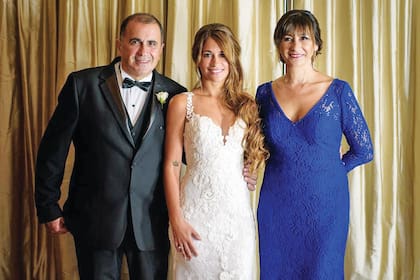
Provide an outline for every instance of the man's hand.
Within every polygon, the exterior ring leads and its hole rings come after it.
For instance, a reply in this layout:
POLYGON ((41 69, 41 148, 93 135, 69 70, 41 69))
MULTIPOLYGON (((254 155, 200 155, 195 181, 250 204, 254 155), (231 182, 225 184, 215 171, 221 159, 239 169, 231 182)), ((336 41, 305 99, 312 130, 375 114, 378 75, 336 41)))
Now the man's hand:
POLYGON ((254 191, 256 189, 257 179, 257 175, 258 174, 254 173, 251 174, 249 170, 249 164, 246 164, 244 167, 243 171, 243 175, 246 182, 247 182, 247 186, 250 191, 254 191))
POLYGON ((53 234, 63 234, 68 232, 68 230, 65 225, 63 216, 56 219, 45 224, 49 232, 53 234))

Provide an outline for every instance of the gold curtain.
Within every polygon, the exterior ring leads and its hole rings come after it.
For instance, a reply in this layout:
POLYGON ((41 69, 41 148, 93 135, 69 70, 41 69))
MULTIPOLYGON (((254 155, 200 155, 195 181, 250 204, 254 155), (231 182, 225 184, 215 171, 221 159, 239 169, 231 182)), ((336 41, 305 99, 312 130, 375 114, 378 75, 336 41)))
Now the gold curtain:
MULTIPOLYGON (((416 92, 420 92, 420 53, 420 4, 415 0, 377 0, 365 1, 303 0, 297 1, 265 0, 60 0, 2 0, 0 4, 0 150, 0 241, 0 279, 78 279, 73 241, 70 235, 51 237, 37 222, 33 198, 34 164, 39 141, 55 106, 58 92, 70 71, 109 63, 116 54, 115 41, 118 35, 120 22, 125 16, 138 11, 151 12, 161 20, 166 30, 165 55, 158 67, 160 71, 190 88, 195 84, 196 78, 190 50, 194 34, 201 25, 212 22, 221 22, 230 26, 237 35, 242 46, 242 58, 245 74, 245 88, 254 95, 257 85, 281 75, 282 68, 278 63, 272 36, 276 22, 288 8, 304 8, 313 11, 320 23, 324 42, 323 54, 317 58, 316 65, 318 69, 332 76, 347 80, 353 88, 367 119, 375 145, 375 158, 373 162, 350 172, 351 216, 346 256, 346 279, 420 279, 420 182, 420 127, 420 98, 416 97, 416 92)), ((62 203, 66 197, 73 154, 70 153, 63 188, 62 203)), ((255 208, 258 201, 258 191, 253 194, 255 208)), ((129 278, 124 270, 123 279, 129 278)))

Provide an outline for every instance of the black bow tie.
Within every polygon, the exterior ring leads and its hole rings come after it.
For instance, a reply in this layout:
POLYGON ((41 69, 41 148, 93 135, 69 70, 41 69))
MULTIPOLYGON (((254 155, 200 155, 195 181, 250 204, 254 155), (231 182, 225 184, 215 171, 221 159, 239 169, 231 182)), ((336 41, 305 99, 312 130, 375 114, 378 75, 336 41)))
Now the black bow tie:
POLYGON ((151 82, 140 82, 132 80, 128 78, 126 78, 123 80, 122 87, 125 88, 130 88, 136 86, 137 86, 141 89, 147 92, 151 84, 151 82))

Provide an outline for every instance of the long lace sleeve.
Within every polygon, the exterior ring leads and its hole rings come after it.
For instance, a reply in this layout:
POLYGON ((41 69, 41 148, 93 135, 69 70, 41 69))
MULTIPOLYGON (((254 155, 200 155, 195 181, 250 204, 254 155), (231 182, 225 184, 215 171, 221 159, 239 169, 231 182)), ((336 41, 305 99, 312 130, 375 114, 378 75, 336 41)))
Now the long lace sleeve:
POLYGON ((350 86, 346 83, 341 94, 342 121, 343 131, 350 148, 343 156, 342 160, 345 165, 347 172, 360 165, 368 162, 373 159, 373 146, 369 130, 366 121, 350 86))

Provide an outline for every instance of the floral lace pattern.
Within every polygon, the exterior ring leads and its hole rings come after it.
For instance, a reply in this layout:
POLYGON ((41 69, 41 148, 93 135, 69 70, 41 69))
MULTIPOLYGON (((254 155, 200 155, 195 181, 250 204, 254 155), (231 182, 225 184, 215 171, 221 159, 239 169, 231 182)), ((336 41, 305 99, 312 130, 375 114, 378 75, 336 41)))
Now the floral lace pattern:
POLYGON ((260 249, 260 271, 262 280, 269 279, 344 279, 344 258, 349 220, 349 199, 347 173, 355 167, 373 159, 373 149, 369 131, 366 122, 350 87, 346 82, 335 79, 322 97, 309 111, 304 117, 294 123, 284 114, 273 93, 271 83, 265 83, 257 89, 257 101, 259 105, 267 144, 270 152, 270 157, 266 165, 263 184, 261 188, 258 210, 258 218, 260 249), (341 158, 340 151, 343 134, 349 144, 350 148, 341 158))
POLYGON ((241 143, 244 133, 244 124, 242 120, 237 120, 230 128, 225 143, 221 128, 214 123, 211 118, 193 113, 192 93, 188 93, 187 104, 187 120, 185 125, 184 142, 187 164, 187 170, 182 180, 181 187, 181 205, 185 219, 189 222, 200 235, 201 240, 194 242, 200 256, 186 262, 181 255, 172 247, 171 251, 173 256, 174 264, 174 274, 176 279, 256 279, 255 272, 256 244, 255 221, 251 206, 249 193, 242 175, 243 165, 243 149, 241 143))

